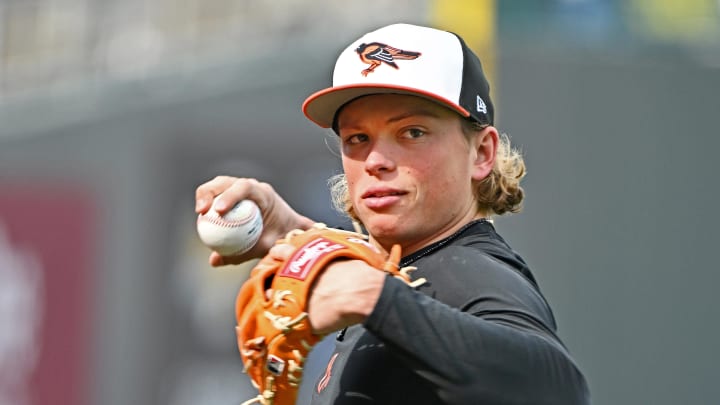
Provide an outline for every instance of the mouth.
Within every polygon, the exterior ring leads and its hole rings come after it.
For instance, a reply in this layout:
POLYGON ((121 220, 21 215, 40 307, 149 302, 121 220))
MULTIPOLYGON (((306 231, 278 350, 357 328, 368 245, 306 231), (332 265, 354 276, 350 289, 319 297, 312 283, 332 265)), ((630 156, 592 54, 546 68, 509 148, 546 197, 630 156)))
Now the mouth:
POLYGON ((381 198, 385 197, 400 196, 406 194, 406 192, 398 190, 390 189, 371 189, 362 194, 361 198, 364 199, 381 198))
POLYGON ((381 211, 389 209, 398 205, 402 200, 404 195, 409 194, 405 191, 389 188, 379 187, 371 188, 365 191, 361 196, 362 201, 364 206, 375 211, 381 211))

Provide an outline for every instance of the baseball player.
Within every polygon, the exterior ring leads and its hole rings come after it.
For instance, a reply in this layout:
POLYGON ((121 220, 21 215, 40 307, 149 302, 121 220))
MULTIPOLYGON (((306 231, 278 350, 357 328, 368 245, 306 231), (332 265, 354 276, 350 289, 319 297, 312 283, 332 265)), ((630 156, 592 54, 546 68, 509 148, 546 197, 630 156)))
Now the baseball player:
POLYGON ((267 184, 248 178, 218 177, 198 187, 196 212, 207 212, 215 196, 221 196, 215 208, 222 212, 243 199, 253 199, 261 209, 266 226, 260 241, 250 252, 237 257, 210 256, 211 264, 217 266, 263 257, 238 299, 238 342, 242 358, 261 394, 254 401, 265 404, 293 403, 296 389, 305 355, 319 337, 336 332, 336 346, 323 375, 314 383, 312 404, 530 404, 575 405, 590 404, 586 379, 557 335, 554 316, 527 264, 496 231, 492 217, 519 211, 524 197, 520 182, 525 172, 524 160, 494 126, 494 109, 479 59, 456 34, 431 28, 405 24, 393 24, 368 33, 348 46, 336 61, 332 86, 309 96, 302 108, 307 117, 322 128, 331 128, 338 136, 344 173, 332 180, 333 201, 367 232, 367 250, 357 254, 354 244, 323 236, 296 240, 294 235, 318 226, 292 208, 267 184), (274 314, 292 303, 299 304, 298 316, 274 314), (274 334, 263 333, 263 321, 279 331, 274 334), (343 253, 325 258, 334 245, 343 253), (302 271, 313 275, 306 280, 296 277, 302 271))

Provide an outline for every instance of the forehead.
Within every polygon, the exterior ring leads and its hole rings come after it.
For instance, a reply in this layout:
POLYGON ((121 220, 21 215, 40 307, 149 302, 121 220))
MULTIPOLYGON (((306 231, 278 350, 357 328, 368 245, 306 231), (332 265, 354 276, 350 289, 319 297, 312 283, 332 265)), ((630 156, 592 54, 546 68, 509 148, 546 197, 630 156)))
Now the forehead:
POLYGON ((427 99, 417 96, 394 94, 375 94, 366 96, 360 97, 344 105, 338 112, 337 119, 339 125, 353 124, 358 120, 364 120, 369 118, 386 117, 399 117, 419 115, 446 119, 455 117, 460 118, 458 114, 445 107, 427 99))

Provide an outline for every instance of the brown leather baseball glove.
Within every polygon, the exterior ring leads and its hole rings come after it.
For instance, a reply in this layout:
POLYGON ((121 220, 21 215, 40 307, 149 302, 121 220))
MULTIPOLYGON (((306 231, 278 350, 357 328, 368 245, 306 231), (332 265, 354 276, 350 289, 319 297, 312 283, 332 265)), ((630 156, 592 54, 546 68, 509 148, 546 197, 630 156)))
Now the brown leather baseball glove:
POLYGON ((305 359, 310 351, 324 336, 312 333, 307 311, 311 288, 314 282, 330 262, 339 259, 359 259, 380 270, 387 272, 414 287, 425 280, 411 282, 408 272, 415 268, 398 269, 401 256, 399 244, 393 247, 389 256, 384 255, 361 234, 326 227, 322 224, 317 224, 308 231, 293 231, 277 242, 291 245, 296 248, 288 261, 282 261, 269 255, 260 260, 251 273, 250 277, 242 287, 236 301, 237 336, 239 349, 245 370, 261 394, 244 404, 258 403, 265 405, 294 405, 302 377, 305 359))

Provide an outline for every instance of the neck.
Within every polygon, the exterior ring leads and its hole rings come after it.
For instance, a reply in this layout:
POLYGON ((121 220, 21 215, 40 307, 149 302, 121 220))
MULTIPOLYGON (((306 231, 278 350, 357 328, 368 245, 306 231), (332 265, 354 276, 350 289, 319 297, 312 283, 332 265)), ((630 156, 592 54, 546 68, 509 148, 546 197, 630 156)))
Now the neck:
POLYGON ((454 234, 471 222, 482 219, 491 220, 483 213, 475 213, 477 214, 464 216, 457 220, 447 224, 440 229, 433 232, 428 237, 417 238, 417 235, 409 235, 405 238, 401 235, 395 235, 384 238, 375 236, 370 233, 370 240, 376 245, 383 249, 385 253, 389 253, 393 245, 400 244, 402 248, 402 254, 405 256, 412 254, 434 243, 444 239, 454 234))

